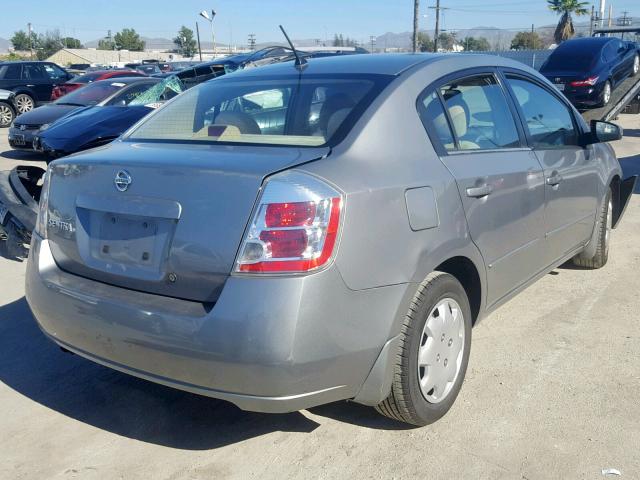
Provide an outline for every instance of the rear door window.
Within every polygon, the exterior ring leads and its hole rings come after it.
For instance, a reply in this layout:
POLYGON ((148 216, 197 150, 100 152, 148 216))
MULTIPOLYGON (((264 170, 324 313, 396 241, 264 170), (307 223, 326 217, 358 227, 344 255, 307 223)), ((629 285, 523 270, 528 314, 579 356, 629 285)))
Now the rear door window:
POLYGON ((565 146, 577 144, 577 130, 574 123, 573 116, 568 106, 547 90, 533 82, 517 76, 507 75, 507 80, 510 85, 523 116, 531 143, 534 148, 560 148, 565 146))
POLYGON ((456 146, 455 142, 446 113, 439 97, 436 92, 432 92, 419 101, 419 112, 421 119, 427 130, 431 132, 437 137, 437 141, 448 151, 455 150, 456 146))
MULTIPOLYGON (((516 124, 501 86, 493 75, 479 75, 468 77, 448 83, 440 88, 440 94, 444 101, 449 121, 456 139, 457 149, 462 150, 484 150, 520 147, 520 139, 516 124)), ((443 132, 443 127, 437 127, 443 132)))

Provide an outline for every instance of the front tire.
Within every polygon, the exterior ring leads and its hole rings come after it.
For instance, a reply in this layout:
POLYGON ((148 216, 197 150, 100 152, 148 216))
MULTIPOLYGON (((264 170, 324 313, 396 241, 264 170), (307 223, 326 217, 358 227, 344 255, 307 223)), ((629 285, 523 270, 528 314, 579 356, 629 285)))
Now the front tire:
POLYGON ((597 269, 601 268, 607 263, 609 250, 612 226, 613 210, 612 193, 610 188, 609 188, 602 207, 600 209, 598 217, 598 222, 595 227, 597 230, 595 241, 597 241, 596 252, 594 256, 590 258, 586 258, 583 253, 579 254, 573 258, 573 263, 577 266, 590 269, 597 269))
POLYGON ((26 94, 19 94, 15 96, 14 101, 19 114, 27 112, 31 110, 35 107, 35 101, 30 95, 26 94))
POLYGON ((395 359, 393 384, 389 396, 375 408, 378 412, 390 418, 413 425, 422 426, 435 422, 447 413, 453 404, 462 386, 468 363, 471 341, 471 312, 466 292, 458 280, 450 274, 434 271, 420 286, 407 314, 402 328, 400 346, 395 359))

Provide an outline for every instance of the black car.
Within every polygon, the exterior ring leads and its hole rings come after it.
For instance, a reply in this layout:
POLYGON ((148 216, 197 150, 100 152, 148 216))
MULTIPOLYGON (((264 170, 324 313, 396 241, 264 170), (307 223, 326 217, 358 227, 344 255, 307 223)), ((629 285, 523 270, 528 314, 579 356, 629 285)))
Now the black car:
POLYGON ((636 75, 640 69, 640 50, 634 42, 623 41, 614 37, 592 37, 568 40, 560 44, 553 52, 541 68, 540 72, 558 87, 574 105, 581 107, 592 107, 603 106, 609 103, 612 91, 630 75, 636 75))
POLYGON ((35 136, 45 130, 56 121, 77 110, 96 105, 123 105, 127 104, 159 80, 142 76, 135 77, 122 77, 94 82, 71 92, 55 101, 18 116, 9 130, 8 140, 11 147, 15 149, 29 150, 33 149, 33 140, 35 136))
POLYGON ((24 113, 39 105, 50 102, 53 88, 69 80, 74 76, 52 62, 28 61, 19 61, 17 62, 0 62, 0 89, 10 90, 16 94, 15 103, 18 113, 24 113))

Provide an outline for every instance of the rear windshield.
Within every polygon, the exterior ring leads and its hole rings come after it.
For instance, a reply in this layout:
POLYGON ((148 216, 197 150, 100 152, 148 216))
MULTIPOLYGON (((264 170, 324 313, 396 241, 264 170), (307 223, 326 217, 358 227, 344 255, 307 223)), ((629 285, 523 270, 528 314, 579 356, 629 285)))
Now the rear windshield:
POLYGON ((90 83, 96 80, 104 74, 104 72, 95 72, 91 73, 87 73, 83 74, 73 77, 70 81, 70 83, 90 83))
POLYGON ((599 56, 601 49, 570 48, 568 45, 566 48, 560 48, 552 53, 548 59, 543 69, 563 71, 569 71, 576 70, 585 72, 591 68, 599 56))
POLYGON ((95 105, 109 97, 128 84, 112 81, 98 81, 100 82, 91 83, 83 87, 77 89, 55 101, 56 104, 69 105, 88 106, 95 105))
POLYGON ((211 143, 243 143, 272 145, 317 146, 334 143, 346 134, 366 108, 388 82, 390 77, 378 75, 360 76, 304 76, 245 78, 228 76, 202 84, 186 92, 156 112, 129 134, 128 138, 132 140, 189 141, 211 143))

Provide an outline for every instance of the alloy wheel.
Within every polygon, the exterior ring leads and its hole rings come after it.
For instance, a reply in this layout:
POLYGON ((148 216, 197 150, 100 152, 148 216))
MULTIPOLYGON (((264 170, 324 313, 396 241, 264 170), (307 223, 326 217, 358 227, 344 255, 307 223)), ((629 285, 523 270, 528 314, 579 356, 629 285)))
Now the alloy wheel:
POLYGON ((24 113, 29 111, 34 108, 34 102, 32 98, 28 95, 24 94, 20 94, 15 97, 15 101, 16 107, 19 113, 24 113))
POLYGON ((604 87, 603 96, 603 102, 605 105, 609 103, 611 96, 611 87, 609 83, 607 82, 604 87))
POLYGON ((444 298, 438 302, 429 314, 422 333, 420 346, 418 350, 418 380, 422 394, 429 403, 438 403, 445 399, 451 391, 459 375, 463 358, 465 339, 465 330, 462 310, 457 302, 451 298, 444 298))
POLYGON ((0 127, 9 127, 12 122, 14 117, 14 113, 8 105, 0 103, 0 127))

